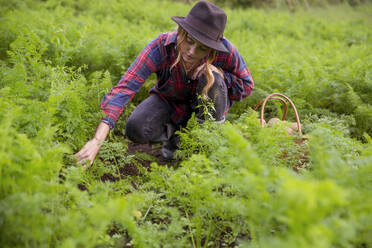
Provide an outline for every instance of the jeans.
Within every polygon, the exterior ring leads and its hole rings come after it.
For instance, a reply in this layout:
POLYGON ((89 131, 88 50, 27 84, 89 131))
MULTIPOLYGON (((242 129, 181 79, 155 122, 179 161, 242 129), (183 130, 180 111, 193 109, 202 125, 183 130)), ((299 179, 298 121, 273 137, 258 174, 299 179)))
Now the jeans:
MULTIPOLYGON (((178 140, 174 134, 180 127, 175 125, 170 118, 170 106, 166 101, 156 94, 152 94, 137 106, 130 116, 126 124, 126 134, 129 139, 136 143, 145 144, 161 143, 168 142, 168 146, 172 146, 176 148, 178 140)), ((215 80, 213 85, 208 92, 208 95, 212 102, 215 111, 212 111, 212 115, 217 122, 223 122, 228 108, 227 86, 222 77, 213 71, 215 80)), ((201 104, 201 100, 197 97, 193 101, 193 105, 195 114, 199 121, 203 120, 202 108, 195 108, 201 104)), ((196 90, 197 94, 201 94, 203 89, 207 82, 205 75, 203 75, 200 79, 196 90)))

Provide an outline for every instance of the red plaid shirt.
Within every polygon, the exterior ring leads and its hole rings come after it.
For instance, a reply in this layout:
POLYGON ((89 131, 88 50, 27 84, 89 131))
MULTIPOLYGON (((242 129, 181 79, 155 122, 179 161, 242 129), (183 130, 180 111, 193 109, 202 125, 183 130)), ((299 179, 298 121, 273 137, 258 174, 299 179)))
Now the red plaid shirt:
MULTIPOLYGON (((181 124, 186 122, 190 117, 192 109, 190 104, 195 98, 195 91, 198 79, 192 80, 187 77, 182 67, 179 63, 170 70, 171 65, 175 62, 177 56, 176 43, 177 31, 170 33, 163 33, 149 43, 140 53, 116 86, 114 86, 108 94, 101 100, 101 108, 107 115, 101 120, 108 124, 112 130, 114 127, 115 123, 127 104, 139 90, 151 73, 156 73, 157 77, 157 82, 150 92, 157 94, 168 101, 172 107, 171 118, 175 124, 181 124)), ((215 66, 223 69, 228 90, 228 95, 231 102, 235 101, 239 101, 250 94, 254 85, 252 77, 243 59, 231 42, 225 39, 221 40, 225 46, 230 52, 217 52, 216 57, 212 64, 215 66)))

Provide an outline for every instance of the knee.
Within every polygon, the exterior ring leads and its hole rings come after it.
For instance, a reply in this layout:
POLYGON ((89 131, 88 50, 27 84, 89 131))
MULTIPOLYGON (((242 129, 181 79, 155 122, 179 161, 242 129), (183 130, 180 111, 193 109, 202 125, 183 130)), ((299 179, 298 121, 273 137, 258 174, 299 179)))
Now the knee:
POLYGON ((213 72, 214 78, 214 83, 212 87, 218 88, 218 91, 227 92, 227 86, 224 79, 219 73, 215 72, 213 72))
POLYGON ((214 102, 218 99, 219 99, 219 101, 227 99, 227 86, 223 77, 219 76, 221 75, 213 71, 214 76, 214 80, 213 84, 207 93, 209 98, 214 102))
POLYGON ((125 126, 125 132, 128 138, 133 142, 143 144, 148 143, 148 139, 146 135, 146 132, 145 127, 143 124, 143 120, 138 120, 138 118, 133 118, 135 117, 130 116, 125 126))
MULTIPOLYGON (((214 77, 214 80, 212 85, 208 92, 208 96, 210 97, 214 95, 214 94, 218 92, 223 92, 221 93, 226 94, 227 92, 227 86, 224 79, 220 74, 216 72, 212 72, 214 77)), ((199 94, 203 93, 202 92, 202 91, 207 84, 207 78, 205 74, 203 74, 200 78, 198 85, 197 92, 199 94)))

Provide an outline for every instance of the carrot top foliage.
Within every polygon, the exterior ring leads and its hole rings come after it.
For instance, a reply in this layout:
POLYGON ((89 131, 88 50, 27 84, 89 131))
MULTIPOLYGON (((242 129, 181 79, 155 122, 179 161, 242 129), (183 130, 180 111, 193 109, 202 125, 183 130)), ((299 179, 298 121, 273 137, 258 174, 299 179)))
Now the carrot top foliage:
MULTIPOLYGON (((255 84, 253 95, 231 107, 226 124, 207 122, 201 125, 193 117, 180 133, 181 141, 177 165, 159 165, 154 157, 146 153, 129 154, 128 141, 122 131, 128 116, 138 103, 143 100, 154 83, 155 77, 149 79, 126 109, 92 167, 86 170, 76 165, 72 155, 92 136, 102 115, 99 106, 100 100, 120 78, 143 47, 161 32, 174 31, 176 27, 169 16, 184 16, 190 8, 187 4, 164 1, 130 1, 120 0, 98 1, 53 0, 49 1, 0 1, 0 241, 1 247, 321 247, 372 247, 372 138, 372 54, 371 5, 338 5, 320 9, 298 10, 292 13, 285 9, 226 9, 228 20, 225 36, 235 44, 251 71, 255 84), (299 111, 307 141, 299 146, 294 142, 296 137, 286 135, 284 122, 269 128, 260 128, 257 112, 250 109, 271 92, 282 92, 292 99, 299 111), (152 162, 147 168, 140 161, 152 162)), ((283 109, 274 101, 268 105, 265 118, 282 115, 283 109)))

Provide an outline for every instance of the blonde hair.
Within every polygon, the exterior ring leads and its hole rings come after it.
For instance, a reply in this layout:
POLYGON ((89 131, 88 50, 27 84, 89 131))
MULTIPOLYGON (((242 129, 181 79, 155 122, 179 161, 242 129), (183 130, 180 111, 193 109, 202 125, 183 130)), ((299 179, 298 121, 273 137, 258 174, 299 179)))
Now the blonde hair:
MULTIPOLYGON (((205 100, 209 98, 207 94, 208 94, 209 89, 213 86, 214 80, 214 76, 210 67, 216 56, 216 50, 212 49, 209 54, 206 63, 206 73, 207 83, 204 87, 202 91, 202 96, 205 100)), ((174 63, 172 64, 170 69, 172 70, 176 64, 180 63, 181 57, 180 48, 181 44, 185 41, 188 33, 181 27, 179 25, 177 32, 178 32, 177 39, 177 50, 178 54, 176 59, 174 63)))

